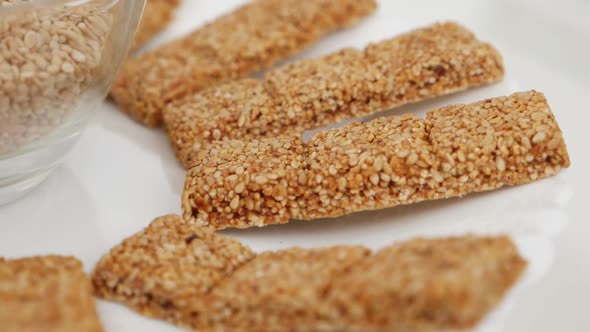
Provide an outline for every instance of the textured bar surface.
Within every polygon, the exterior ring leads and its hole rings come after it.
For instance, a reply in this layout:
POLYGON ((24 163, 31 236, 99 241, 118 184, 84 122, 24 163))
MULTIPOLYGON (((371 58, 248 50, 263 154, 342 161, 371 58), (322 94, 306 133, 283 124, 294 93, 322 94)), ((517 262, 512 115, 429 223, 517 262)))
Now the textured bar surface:
POLYGON ((462 237, 435 239, 417 239, 387 247, 351 268, 348 272, 334 279, 326 300, 329 304, 329 317, 336 317, 335 322, 342 325, 345 331, 450 331, 474 328, 484 315, 500 302, 510 288, 516 283, 523 273, 527 264, 519 255, 516 247, 509 237, 480 237, 466 236, 462 237))
POLYGON ((10 260, 0 259, 0 331, 7 332, 39 331, 52 332, 98 332, 103 331, 97 315, 90 281, 82 270, 82 264, 74 257, 44 256, 10 260))
POLYGON ((326 293, 330 291, 329 286, 336 279, 348 273, 351 267, 368 257, 371 253, 368 248, 342 246, 329 248, 313 249, 296 248, 274 252, 264 252, 219 284, 212 292, 209 299, 210 307, 209 316, 213 317, 208 324, 214 326, 221 326, 220 330, 243 331, 300 331, 309 330, 318 331, 321 314, 329 304, 325 299, 326 293))
POLYGON ((190 170, 182 200, 185 215, 200 224, 215 228, 254 226, 262 226, 273 223, 286 223, 293 215, 300 215, 299 209, 306 209, 305 202, 300 199, 305 196, 307 178, 306 163, 306 148, 298 137, 283 136, 275 138, 246 142, 237 140, 212 144, 209 149, 200 151, 203 161, 190 170))
POLYGON ((261 226, 286 222, 290 219, 312 219, 341 216, 353 212, 378 209, 428 200, 458 197, 470 193, 496 189, 506 185, 523 184, 557 174, 560 169, 569 167, 570 163, 562 133, 542 93, 530 91, 467 105, 457 105, 431 111, 424 120, 411 115, 381 118, 365 123, 355 123, 314 135, 308 144, 304 144, 298 136, 284 136, 247 142, 238 140, 213 142, 195 154, 195 163, 188 173, 182 200, 184 219, 191 223, 216 229, 261 226))
POLYGON ((196 226, 183 223, 179 216, 170 215, 157 218, 143 231, 127 239, 102 258, 95 268, 92 278, 96 295, 106 299, 122 302, 145 315, 174 321, 189 307, 217 283, 253 257, 252 251, 235 240, 227 238, 196 226))
POLYGON ((132 46, 131 48, 135 49, 140 47, 151 40, 154 36, 166 28, 174 17, 174 10, 179 7, 180 1, 178 0, 147 0, 145 9, 132 46))
MULTIPOLYGON (((266 331, 270 332, 295 331, 426 331, 471 328, 491 310, 520 277, 526 265, 509 237, 481 237, 466 236, 444 239, 417 239, 393 245, 373 254, 367 248, 350 246, 308 249, 295 248, 274 252, 263 252, 238 266, 228 264, 225 276, 212 285, 208 276, 181 272, 189 268, 186 264, 178 266, 175 273, 152 273, 173 268, 150 255, 143 258, 133 274, 133 288, 128 290, 96 284, 100 295, 108 299, 115 300, 137 309, 138 298, 156 307, 166 303, 164 311, 141 312, 149 315, 168 319, 171 323, 201 331, 266 331), (178 285, 161 292, 158 299, 151 296, 144 300, 153 284, 164 285, 178 285), (119 292, 126 292, 128 296, 120 296, 119 292)), ((166 252, 170 242, 138 240, 134 238, 132 247, 140 252, 166 252)), ((161 227, 152 229, 150 238, 175 237, 176 228, 161 227)), ((115 258, 112 252, 107 261, 115 260, 119 265, 136 266, 138 260, 129 255, 119 255, 115 258)), ((182 250, 173 253, 177 261, 193 260, 193 251, 182 250)), ((110 271, 112 280, 127 280, 130 274, 117 268, 110 271)), ((205 242, 201 252, 218 251, 214 248, 206 249, 208 244, 218 246, 213 242, 205 242)), ((102 273, 99 267, 96 273, 102 273)))
POLYGON ((171 42, 131 60, 126 63, 113 87, 111 94, 125 112, 137 120, 149 126, 156 126, 161 122, 163 109, 168 104, 200 90, 226 80, 239 78, 270 65, 301 50, 330 32, 350 25, 373 12, 376 7, 375 0, 255 0, 204 26, 182 39, 171 42))
POLYGON ((454 23, 442 23, 406 33, 395 38, 370 45, 365 50, 345 49, 318 59, 299 61, 269 72, 264 83, 250 78, 205 90, 167 107, 164 112, 164 118, 169 136, 181 162, 188 168, 192 162, 192 153, 211 141, 234 139, 248 140, 287 134, 301 135, 305 130, 316 128, 348 118, 357 117, 415 102, 499 81, 503 78, 504 70, 501 55, 490 45, 480 41, 468 30, 454 23))

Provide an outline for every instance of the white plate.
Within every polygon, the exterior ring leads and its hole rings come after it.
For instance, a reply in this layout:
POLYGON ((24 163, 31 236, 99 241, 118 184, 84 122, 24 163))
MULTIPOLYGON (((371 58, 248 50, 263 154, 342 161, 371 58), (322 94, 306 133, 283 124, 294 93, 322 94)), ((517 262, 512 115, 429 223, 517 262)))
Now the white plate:
MULTIPOLYGON (((569 215, 581 220, 588 215, 583 203, 576 198, 567 206, 574 191, 587 185, 588 176, 580 170, 572 169, 552 178, 528 185, 443 201, 430 202, 349 216, 333 220, 293 223, 261 229, 223 231, 228 235, 237 237, 258 251, 298 246, 308 247, 341 244, 362 244, 375 248, 418 236, 441 236, 466 233, 487 234, 509 233, 515 238, 523 254, 530 262, 526 276, 498 310, 484 321, 476 331, 554 331, 557 326, 566 331, 582 331, 580 322, 590 323, 583 307, 570 306, 588 298, 588 289, 580 285, 590 274, 589 266, 565 265, 566 271, 556 276, 554 261, 557 255, 566 262, 574 252, 586 263, 590 251, 581 241, 589 228, 587 223, 581 229, 566 227, 569 215), (556 240, 564 229, 574 248, 562 249, 569 242, 556 240), (548 305, 552 314, 540 316, 536 312, 548 305), (562 250, 556 255, 555 243, 561 243, 562 250), (553 297, 546 303, 538 303, 546 296, 553 297), (566 289, 559 293, 557 285, 566 289)), ((146 226, 155 216, 180 212, 180 195, 184 180, 184 171, 176 161, 163 132, 142 127, 117 111, 114 105, 106 103, 63 166, 41 187, 23 199, 0 209, 0 255, 16 257, 38 254, 71 254, 81 258, 89 271, 101 255, 124 238, 146 226)), ((353 29, 333 35, 295 58, 314 57, 347 46, 362 46, 438 20, 455 19, 475 30, 481 38, 498 45, 505 56, 508 69, 507 79, 503 83, 387 112, 393 114, 412 112, 419 114, 442 105, 459 102, 469 102, 533 88, 546 92, 566 135, 572 155, 580 149, 572 142, 588 142, 587 136, 588 112, 581 110, 577 116, 570 116, 575 99, 582 100, 584 84, 588 88, 588 64, 590 53, 588 44, 574 44, 590 31, 584 20, 573 20, 570 28, 562 11, 553 21, 547 6, 537 6, 531 1, 419 1, 413 4, 383 0, 378 13, 353 29), (556 47, 573 51, 575 45, 577 53, 560 55, 556 47)), ((243 1, 185 1, 174 24, 155 44, 186 32, 243 1)), ((144 318, 121 306, 100 301, 100 314, 107 331, 176 331, 171 325, 144 318)), ((577 162, 589 169, 588 158, 580 155, 577 162)))

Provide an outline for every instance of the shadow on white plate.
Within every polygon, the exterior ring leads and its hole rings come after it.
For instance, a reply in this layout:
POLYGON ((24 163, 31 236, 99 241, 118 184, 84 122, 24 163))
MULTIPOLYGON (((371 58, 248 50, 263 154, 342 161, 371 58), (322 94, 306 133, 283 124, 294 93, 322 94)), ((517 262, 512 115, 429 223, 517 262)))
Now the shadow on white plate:
POLYGON ((74 255, 85 261, 94 256, 97 248, 101 245, 100 239, 96 236, 98 229, 97 213, 91 197, 82 183, 70 169, 64 166, 57 168, 47 181, 25 197, 0 209, 0 223, 2 227, 0 246, 0 256, 13 257, 54 254, 69 255, 74 255))
POLYGON ((167 177, 171 191, 180 195, 184 186, 185 174, 185 168, 177 161, 172 147, 163 128, 148 128, 134 121, 117 109, 118 106, 112 103, 107 103, 95 120, 95 124, 98 124, 108 131, 137 145, 159 159, 163 170, 167 177))

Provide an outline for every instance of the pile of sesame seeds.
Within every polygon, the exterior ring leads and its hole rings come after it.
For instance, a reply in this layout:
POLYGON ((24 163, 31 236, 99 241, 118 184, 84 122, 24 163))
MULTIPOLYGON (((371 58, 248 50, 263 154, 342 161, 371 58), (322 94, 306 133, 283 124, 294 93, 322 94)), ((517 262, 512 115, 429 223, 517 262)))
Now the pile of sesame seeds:
POLYGON ((67 122, 68 118, 80 105, 81 100, 100 80, 100 70, 104 48, 112 23, 113 15, 97 4, 86 4, 72 7, 60 6, 50 6, 19 8, 14 5, 27 4, 28 0, 0 1, 0 6, 9 10, 3 11, 0 23, 0 155, 14 154, 27 145, 51 133, 67 122))

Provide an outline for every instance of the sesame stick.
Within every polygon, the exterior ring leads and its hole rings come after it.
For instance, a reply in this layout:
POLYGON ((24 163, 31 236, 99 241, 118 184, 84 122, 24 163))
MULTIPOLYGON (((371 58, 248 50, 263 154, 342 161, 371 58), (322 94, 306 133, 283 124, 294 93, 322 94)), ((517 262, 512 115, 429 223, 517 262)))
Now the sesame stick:
POLYGON ((357 117, 470 88, 499 81, 503 78, 504 71, 501 55, 490 45, 480 41, 468 30, 455 23, 440 23, 406 33, 394 38, 370 45, 363 50, 345 49, 318 59, 298 61, 269 72, 263 82, 251 79, 246 79, 211 88, 170 105, 163 112, 168 134, 177 153, 178 159, 188 168, 192 162, 190 155, 194 149, 213 141, 232 139, 250 140, 286 134, 302 135, 305 130, 317 128, 349 118, 357 117))
POLYGON ((160 124, 163 110, 168 104, 203 89, 227 80, 240 78, 265 67, 299 51, 333 31, 352 25, 375 10, 376 4, 374 0, 281 0, 255 0, 207 24, 185 37, 166 44, 154 51, 143 54, 125 64, 112 90, 112 96, 127 114, 146 125, 153 127, 160 124))
POLYGON ((168 320, 177 325, 200 331, 392 331, 425 331, 470 328, 480 321, 518 280, 526 266, 512 240, 506 236, 490 237, 467 236, 435 239, 416 239, 394 244, 375 253, 361 246, 342 246, 309 249, 297 248, 240 256, 244 251, 237 242, 184 223, 176 216, 167 216, 165 224, 159 219, 142 232, 126 240, 103 258, 95 270, 94 279, 98 294, 103 298, 120 302, 149 316, 168 320), (188 240, 199 242, 188 250, 184 249, 188 240), (225 249, 225 257, 218 252, 225 244, 234 249, 225 249))
POLYGON ((376 119, 365 123, 353 123, 343 127, 315 134, 306 145, 299 136, 284 136, 248 141, 234 140, 213 142, 196 151, 193 157, 195 164, 188 172, 182 199, 183 215, 187 222, 216 229, 231 228, 246 228, 287 222, 291 219, 311 220, 321 218, 342 216, 354 212, 379 209, 429 200, 457 197, 470 193, 497 189, 503 186, 524 184, 556 174, 563 168, 569 167, 570 163, 562 133, 543 94, 535 91, 529 91, 467 105, 455 105, 431 111, 424 120, 410 114, 376 119))
POLYGON ((351 267, 349 271, 338 276, 331 284, 327 299, 330 309, 326 314, 342 327, 344 331, 451 331, 472 329, 494 307, 500 302, 507 292, 518 280, 525 270, 527 263, 519 254, 514 242, 508 236, 488 237, 463 236, 450 238, 416 239, 389 246, 351 267))
POLYGON ((59 332, 98 332, 103 331, 97 314, 90 281, 84 273, 80 261, 72 257, 51 256, 8 259, 0 258, 0 331, 7 332, 36 331, 59 332))
POLYGON ((236 241, 195 226, 184 224, 178 216, 168 215, 156 219, 147 228, 125 240, 101 259, 94 270, 92 279, 97 296, 110 300, 123 302, 144 315, 166 319, 174 321, 182 311, 201 296, 206 293, 217 283, 254 256, 250 249, 236 241))

